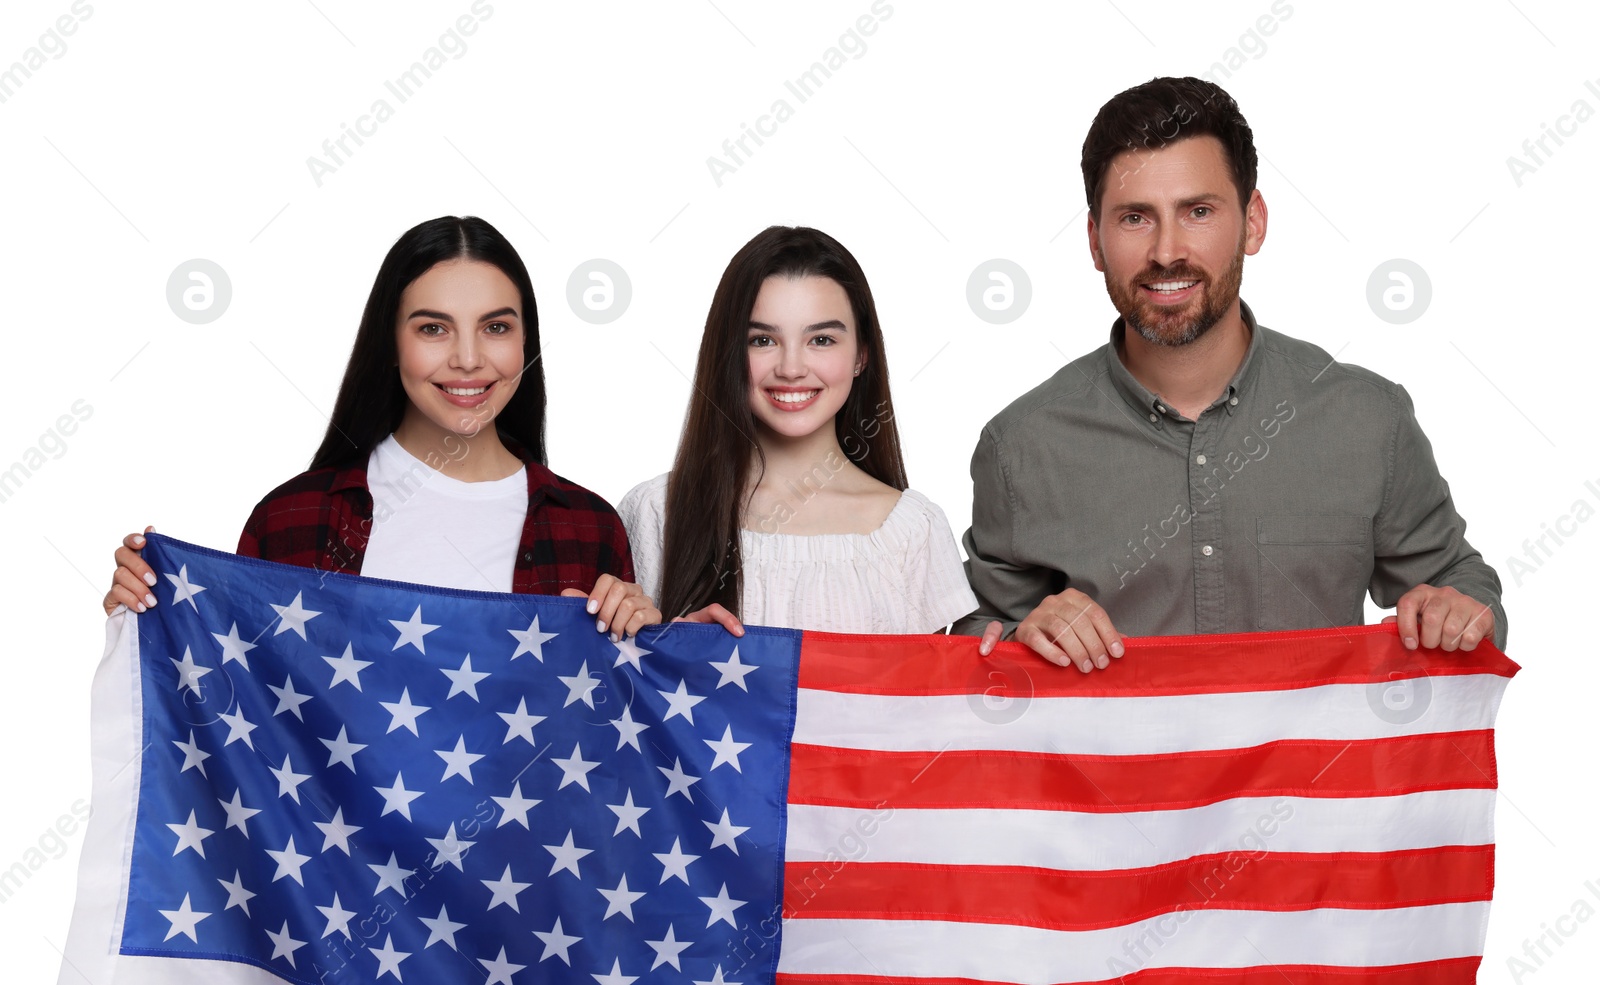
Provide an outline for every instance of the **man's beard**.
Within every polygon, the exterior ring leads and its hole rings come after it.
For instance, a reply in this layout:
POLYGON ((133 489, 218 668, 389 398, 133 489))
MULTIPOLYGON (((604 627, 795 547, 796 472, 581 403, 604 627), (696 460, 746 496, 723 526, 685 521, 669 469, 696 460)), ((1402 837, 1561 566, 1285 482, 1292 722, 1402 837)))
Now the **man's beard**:
POLYGON ((1219 281, 1215 283, 1182 261, 1171 267, 1150 267, 1127 284, 1114 281, 1108 269, 1106 275, 1107 291, 1125 323, 1150 344, 1171 347, 1188 345, 1203 336, 1229 312, 1238 298, 1242 281, 1243 242, 1219 281), (1182 281, 1199 280, 1202 292, 1200 298, 1178 310, 1166 310, 1150 302, 1144 295, 1141 284, 1162 281, 1182 281))

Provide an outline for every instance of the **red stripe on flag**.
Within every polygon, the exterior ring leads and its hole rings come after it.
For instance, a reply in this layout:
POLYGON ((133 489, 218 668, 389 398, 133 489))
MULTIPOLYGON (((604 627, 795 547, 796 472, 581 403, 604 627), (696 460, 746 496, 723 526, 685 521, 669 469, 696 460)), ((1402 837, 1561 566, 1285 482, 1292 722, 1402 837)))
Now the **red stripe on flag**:
MULTIPOLYGON (((1473 985, 1482 958, 1468 957, 1420 963, 1372 968, 1352 968, 1321 966, 1293 965, 1232 969, 1185 968, 1141 970, 1116 978, 1077 984, 1082 985, 1215 985, 1220 982, 1236 985, 1419 985, 1473 985)), ((809 975, 778 973, 776 985, 1008 985, 1000 982, 965 978, 915 978, 851 975, 809 975)))
POLYGON ((978 657, 976 639, 962 636, 871 637, 804 632, 798 684, 801 688, 884 695, 992 693, 1001 697, 1053 696, 1114 697, 1279 690, 1333 684, 1362 684, 1431 676, 1490 674, 1511 678, 1520 668, 1486 641, 1472 650, 1446 654, 1404 649, 1392 624, 1299 632, 1126 639, 1126 655, 1105 670, 1087 674, 1049 664, 1019 643, 1000 643, 989 658, 978 657), (863 661, 860 649, 864 643, 872 647, 873 659, 863 661))
POLYGON ((1241 749, 1134 756, 1067 755, 1013 751, 949 750, 930 758, 928 751, 902 752, 849 749, 797 744, 792 745, 789 803, 873 809, 882 807, 1027 809, 1093 812, 1194 808, 1232 798, 1258 796, 1375 797, 1445 789, 1492 789, 1497 785, 1492 729, 1365 740, 1287 740, 1241 749))
POLYGON ((1291 911, 1325 908, 1380 909, 1490 900, 1492 893, 1493 845, 1371 853, 1252 853, 1243 850, 1197 857, 1156 867, 1103 871, 1070 871, 1008 866, 932 866, 927 864, 846 862, 836 870, 826 862, 786 864, 784 912, 785 919, 923 920, 1015 925, 1062 931, 1085 931, 1124 926, 1184 909, 1291 911))

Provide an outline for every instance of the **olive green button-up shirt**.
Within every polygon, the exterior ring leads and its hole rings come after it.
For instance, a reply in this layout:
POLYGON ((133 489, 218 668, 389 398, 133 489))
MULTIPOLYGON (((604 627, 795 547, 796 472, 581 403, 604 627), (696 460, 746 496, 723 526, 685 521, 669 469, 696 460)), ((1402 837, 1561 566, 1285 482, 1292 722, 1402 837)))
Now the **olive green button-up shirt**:
POLYGON ((1185 419, 1131 376, 1115 349, 1124 327, 1117 321, 1109 344, 1072 362, 985 425, 972 460, 973 521, 964 538, 967 575, 981 607, 954 627, 975 636, 991 618, 1002 620, 1008 635, 1045 596, 1073 587, 1100 603, 1124 635, 1163 635, 1300 629, 1360 624, 1365 593, 1386 609, 1418 583, 1453 587, 1493 609, 1496 645, 1505 646, 1506 624, 1498 576, 1471 545, 1405 389, 1363 368, 1338 363, 1323 349, 1256 325, 1247 306, 1242 311, 1252 336, 1246 356, 1226 389, 1194 420, 1185 419))

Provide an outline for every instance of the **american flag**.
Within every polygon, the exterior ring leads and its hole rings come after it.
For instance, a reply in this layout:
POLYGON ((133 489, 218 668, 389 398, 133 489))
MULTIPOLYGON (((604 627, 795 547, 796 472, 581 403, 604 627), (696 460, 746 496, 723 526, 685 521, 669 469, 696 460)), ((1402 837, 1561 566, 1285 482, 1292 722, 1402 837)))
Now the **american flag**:
POLYGON ((113 620, 94 695, 95 800, 62 982, 640 982, 745 983, 1231 981, 1472 982, 1479 960, 1492 890, 1493 716, 1514 664, 1485 644, 1472 654, 1411 654, 1383 627, 1289 634, 1131 641, 1122 661, 1095 676, 1050 667, 1010 646, 981 661, 972 640, 931 637, 852 637, 754 628, 737 640, 716 627, 674 625, 613 645, 576 600, 436 590, 265 563, 152 536, 144 556, 160 574, 160 607, 113 620))

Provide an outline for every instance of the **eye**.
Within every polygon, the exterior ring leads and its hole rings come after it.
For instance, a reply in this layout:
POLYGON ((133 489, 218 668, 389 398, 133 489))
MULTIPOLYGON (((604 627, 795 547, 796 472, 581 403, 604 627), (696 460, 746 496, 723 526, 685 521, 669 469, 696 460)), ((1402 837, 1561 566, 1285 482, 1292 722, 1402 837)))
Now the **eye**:
POLYGON ((1204 219, 1209 216, 1213 210, 1208 206, 1198 206, 1190 213, 1196 218, 1204 219))
POLYGON ((749 347, 768 347, 776 343, 770 336, 761 334, 751 335, 748 340, 749 347))
POLYGON ((508 334, 513 330, 511 325, 505 322, 499 321, 487 324, 484 330, 491 335, 504 335, 508 334))
POLYGON ((1122 217, 1121 221, 1124 226, 1135 226, 1143 223, 1144 217, 1136 213, 1130 213, 1122 217))
POLYGON ((444 325, 435 322, 419 325, 417 328, 417 333, 425 337, 437 337, 444 334, 447 330, 444 325))
POLYGON ((830 335, 818 335, 813 338, 813 344, 819 347, 831 347, 838 344, 839 340, 837 337, 830 335))

